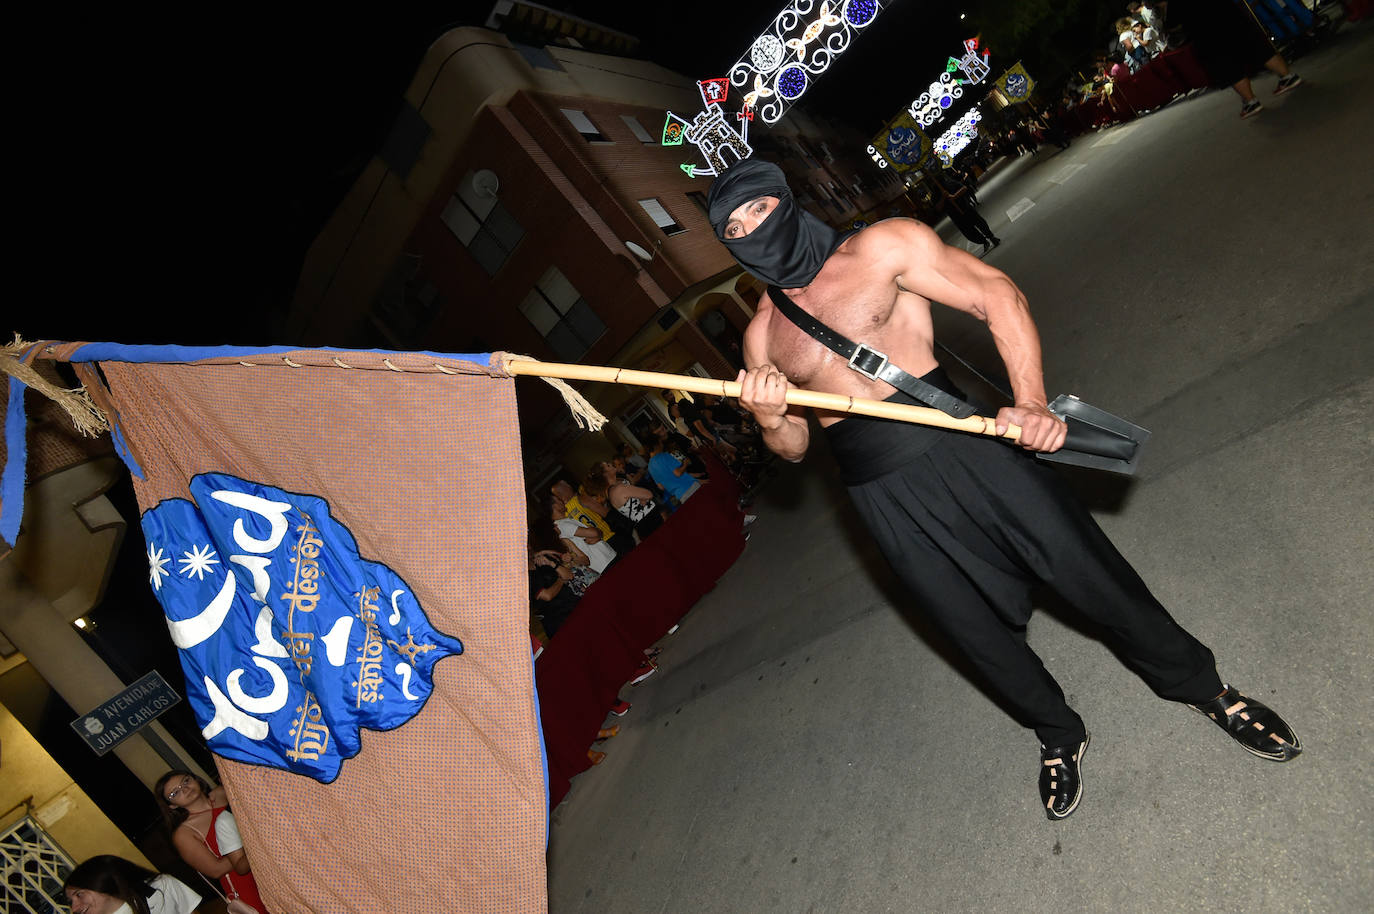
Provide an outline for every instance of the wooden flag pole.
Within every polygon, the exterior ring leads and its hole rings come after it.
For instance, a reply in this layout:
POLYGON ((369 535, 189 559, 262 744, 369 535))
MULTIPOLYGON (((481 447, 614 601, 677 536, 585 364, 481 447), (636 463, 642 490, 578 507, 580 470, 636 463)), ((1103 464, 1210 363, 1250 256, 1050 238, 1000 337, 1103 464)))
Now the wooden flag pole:
MULTIPOLYGON (((677 390, 735 398, 739 397, 742 384, 732 381, 591 365, 544 362, 509 353, 502 353, 503 368, 509 375, 590 381, 677 390)), ((995 419, 976 415, 960 419, 933 408, 792 388, 785 393, 788 404, 842 413, 872 416, 997 437, 995 419)), ((1022 429, 1012 424, 1002 437, 1018 440, 1022 429)))

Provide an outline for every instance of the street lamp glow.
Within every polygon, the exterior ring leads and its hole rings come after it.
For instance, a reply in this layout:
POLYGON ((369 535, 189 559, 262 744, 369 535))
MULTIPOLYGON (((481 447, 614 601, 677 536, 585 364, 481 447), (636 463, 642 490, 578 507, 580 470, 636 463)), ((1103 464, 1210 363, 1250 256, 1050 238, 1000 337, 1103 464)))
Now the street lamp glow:
POLYGON ((959 17, 961 21, 965 19, 967 14, 961 13, 959 17))

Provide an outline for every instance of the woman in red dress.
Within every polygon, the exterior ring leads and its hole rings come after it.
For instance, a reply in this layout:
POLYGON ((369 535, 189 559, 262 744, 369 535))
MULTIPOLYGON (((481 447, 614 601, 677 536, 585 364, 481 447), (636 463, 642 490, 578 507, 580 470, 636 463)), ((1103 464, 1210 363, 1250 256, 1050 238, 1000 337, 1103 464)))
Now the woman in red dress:
POLYGON ((230 901, 230 911, 252 911, 268 914, 261 900, 233 815, 228 809, 227 795, 221 786, 212 787, 196 775, 183 771, 171 771, 160 778, 155 786, 161 811, 172 833, 173 844, 184 861, 205 876, 219 879, 224 894, 230 901), (235 898, 246 907, 234 906, 235 898))

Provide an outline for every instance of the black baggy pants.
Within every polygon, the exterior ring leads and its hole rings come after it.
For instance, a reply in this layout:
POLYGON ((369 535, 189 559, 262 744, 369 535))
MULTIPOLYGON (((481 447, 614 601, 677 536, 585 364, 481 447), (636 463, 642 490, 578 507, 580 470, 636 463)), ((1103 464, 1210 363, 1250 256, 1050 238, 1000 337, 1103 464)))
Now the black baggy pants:
MULTIPOLYGON (((926 613, 968 658, 1021 723, 1034 729, 1045 747, 1075 745, 1085 737, 1084 721, 1068 706, 1062 690, 1024 640, 1022 631, 1032 612, 1030 589, 1037 581, 1047 583, 1087 617, 1107 628, 1126 662, 1162 698, 1192 703, 1209 701, 1223 690, 1212 652, 1173 620, 1059 477, 1049 467, 1020 450, 981 436, 921 429, 917 454, 877 477, 848 485, 853 501, 889 563, 926 613)), ((851 417, 826 429, 834 446, 857 417, 851 417)), ((875 447, 881 438, 914 434, 897 427, 890 436, 879 426, 879 435, 866 435, 865 449, 875 447)), ((836 455, 845 467, 844 446, 835 446, 836 455)), ((847 431, 865 431, 860 424, 847 431)))
POLYGON ((971 206, 964 210, 960 209, 958 205, 953 205, 948 208, 949 218, 966 238, 975 243, 989 245, 993 243, 995 237, 990 227, 984 218, 971 206))

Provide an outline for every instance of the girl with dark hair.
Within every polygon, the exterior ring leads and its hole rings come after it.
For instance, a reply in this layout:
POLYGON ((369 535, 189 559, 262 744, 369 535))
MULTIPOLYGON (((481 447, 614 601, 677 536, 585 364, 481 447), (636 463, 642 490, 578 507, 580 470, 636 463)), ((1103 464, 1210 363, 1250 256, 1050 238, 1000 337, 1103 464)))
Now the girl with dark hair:
POLYGON ((171 771, 159 778, 154 788, 163 815, 172 833, 173 844, 184 861, 205 876, 219 879, 224 894, 230 901, 230 912, 249 910, 267 914, 253 877, 234 816, 228 809, 227 795, 221 786, 212 787, 198 776, 185 771, 171 771))
POLYGON ((196 914, 202 897, 175 877, 153 872, 117 856, 101 855, 89 859, 76 867, 64 882, 63 890, 74 914, 196 914))

